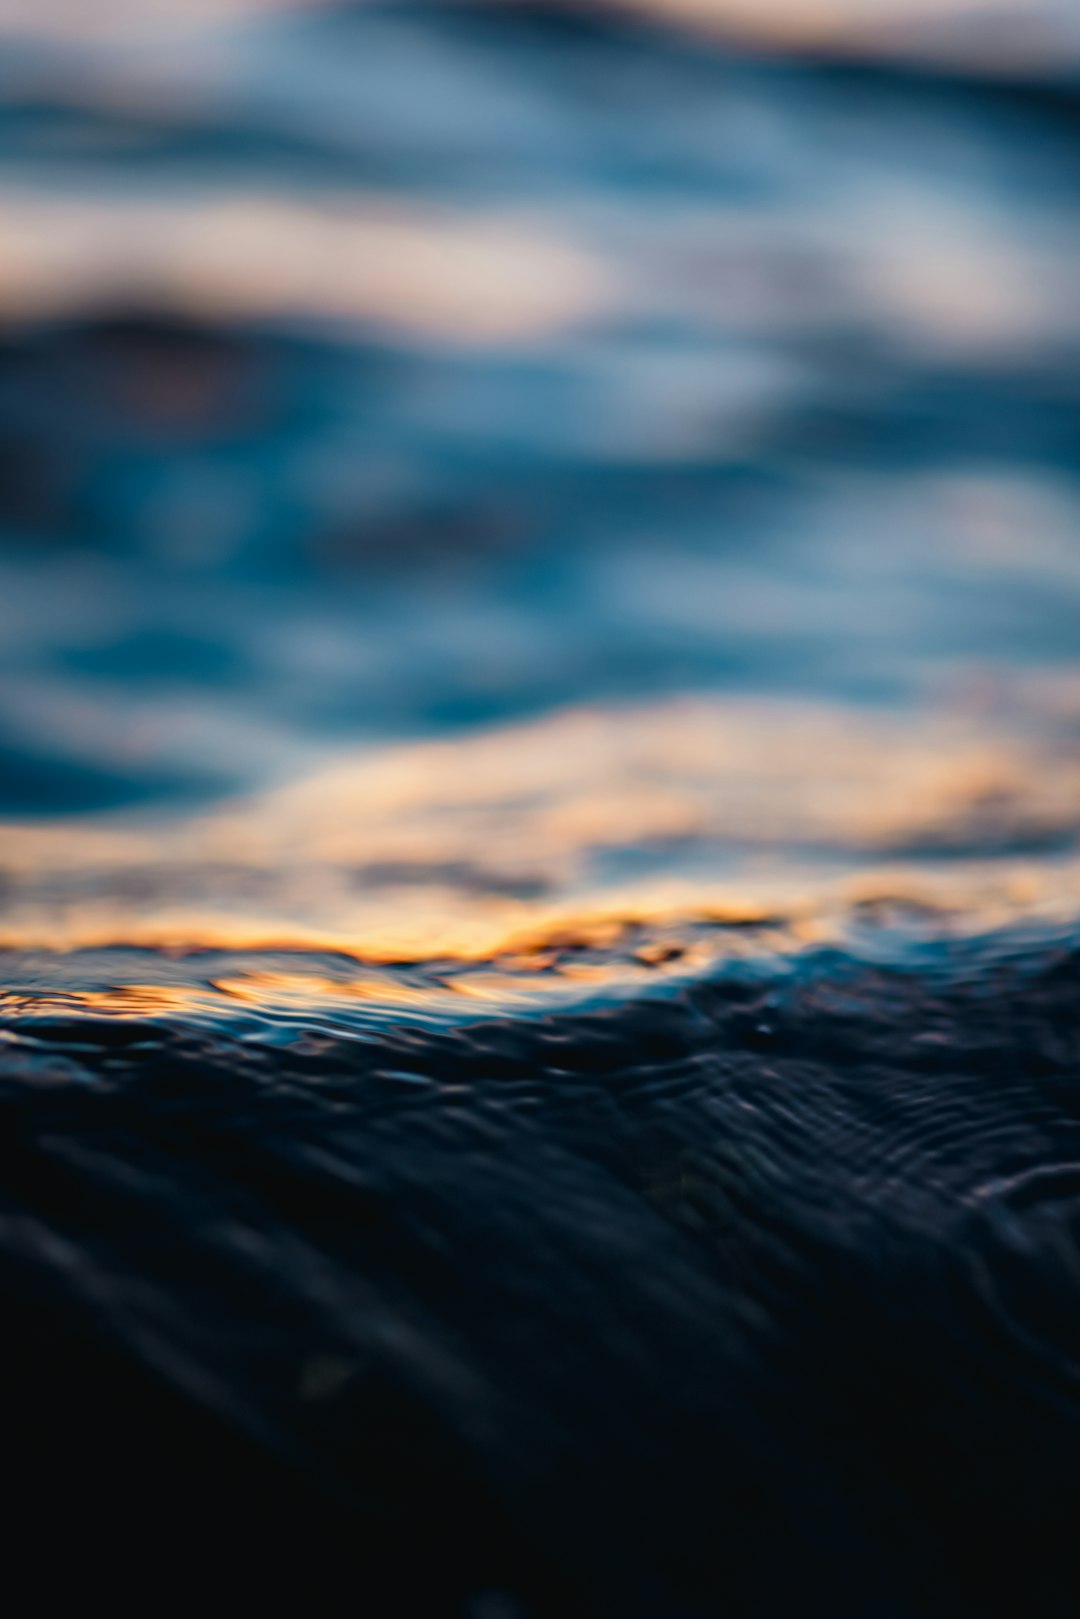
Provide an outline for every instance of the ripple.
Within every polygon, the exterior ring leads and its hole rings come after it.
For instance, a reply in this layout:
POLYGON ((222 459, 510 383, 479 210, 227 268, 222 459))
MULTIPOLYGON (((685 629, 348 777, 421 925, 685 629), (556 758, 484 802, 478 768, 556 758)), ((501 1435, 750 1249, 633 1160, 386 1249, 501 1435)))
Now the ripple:
MULTIPOLYGON (((625 994, 608 1006, 549 1006, 529 1017, 480 1010, 467 1023, 410 1023, 404 1005, 384 1007, 379 1028, 311 1017, 281 1039, 227 1030, 159 984, 93 1000, 48 992, 42 982, 10 1020, 0 1049, 6 1197, 19 1213, 0 1220, 3 1265, 34 1276, 78 1331, 87 1320, 122 1350, 126 1361, 317 1480, 364 1539, 373 1483, 383 1510, 412 1512, 443 1489, 443 1445, 497 1481, 496 1496, 558 1546, 570 1595, 550 1608, 530 1559, 512 1560, 514 1596, 544 1612, 585 1612, 599 1578, 604 1610, 646 1614, 636 1589, 657 1593, 665 1613, 692 1615, 749 1581, 756 1613, 780 1612, 781 1576, 764 1578, 757 1524, 790 1524, 801 1575, 831 1593, 833 1577, 816 1562, 821 1548, 874 1585, 883 1567, 956 1580, 984 1612, 1009 1612, 992 1592, 1000 1558, 972 1563, 963 1514, 973 1487, 980 1521, 1056 1594, 1070 1564, 1056 1504, 1077 1480, 1077 950, 1045 939, 1008 965, 999 941, 966 941, 933 969, 869 966, 833 948, 789 962, 716 967, 658 999, 625 994), (421 1455, 440 1483, 400 1475, 371 1451, 379 1402, 390 1397, 389 1433, 421 1422, 421 1455), (697 1560, 707 1517, 720 1512, 727 1549, 722 1563, 697 1560), (807 1476, 828 1476, 805 1519, 807 1476)), ((67 970, 119 979, 122 952, 90 954, 67 970)), ((92 1366, 78 1375, 89 1396, 115 1403, 111 1381, 92 1366)), ((161 957, 159 974, 181 984, 199 957, 161 957)), ((282 962, 258 993, 288 997, 282 962)), ((237 966, 214 958, 198 964, 209 984, 237 966)), ((470 1535, 460 1544, 473 1579, 484 1556, 470 1535)), ((472 1502, 485 1525, 495 1509, 486 1484, 472 1502)), ((322 973, 344 977, 346 964, 322 962, 322 973)))

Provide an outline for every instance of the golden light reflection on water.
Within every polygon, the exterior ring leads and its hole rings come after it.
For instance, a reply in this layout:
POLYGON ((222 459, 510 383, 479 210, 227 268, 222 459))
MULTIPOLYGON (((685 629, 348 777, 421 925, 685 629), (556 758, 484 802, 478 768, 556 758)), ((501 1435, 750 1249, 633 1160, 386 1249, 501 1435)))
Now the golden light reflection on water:
POLYGON ((1067 7, 1050 0, 608 0, 618 10, 661 17, 682 25, 748 37, 796 49, 863 50, 946 59, 977 66, 1032 66, 1045 63, 1057 51, 1075 50, 1080 43, 1080 32, 1067 7))
MULTIPOLYGON (((486 967, 490 974, 448 985, 447 994, 483 997, 497 984, 602 979, 607 974, 695 970, 729 950, 740 927, 768 929, 796 944, 835 934, 876 906, 931 907, 935 928, 984 928, 1030 916, 1075 914, 1080 898, 1080 753, 1070 708, 1059 685, 1015 703, 1010 724, 965 710, 905 719, 811 704, 691 700, 612 710, 574 710, 474 735, 372 750, 203 817, 150 826, 117 818, 4 826, 0 868, 8 889, 1 940, 20 948, 126 943, 168 948, 330 948, 370 962, 486 967)), ((214 991, 237 998, 410 998, 408 984, 358 975, 324 984, 304 974, 224 977, 214 991)))

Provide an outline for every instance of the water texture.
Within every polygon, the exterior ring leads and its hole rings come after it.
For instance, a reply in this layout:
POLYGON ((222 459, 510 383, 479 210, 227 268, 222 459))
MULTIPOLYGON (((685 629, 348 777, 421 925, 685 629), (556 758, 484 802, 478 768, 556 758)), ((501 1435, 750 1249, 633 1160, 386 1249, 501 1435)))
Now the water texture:
POLYGON ((1072 1619, 1080 1599, 1072 1546, 1080 1503, 1080 397, 1079 26, 1069 4, 491 4, 110 4, 0 6, 0 1266, 7 1302, 0 1403, 14 1494, 10 1579, 32 1579, 39 1606, 98 1594, 114 1607, 259 1605, 453 1619, 985 1619, 1072 1619))

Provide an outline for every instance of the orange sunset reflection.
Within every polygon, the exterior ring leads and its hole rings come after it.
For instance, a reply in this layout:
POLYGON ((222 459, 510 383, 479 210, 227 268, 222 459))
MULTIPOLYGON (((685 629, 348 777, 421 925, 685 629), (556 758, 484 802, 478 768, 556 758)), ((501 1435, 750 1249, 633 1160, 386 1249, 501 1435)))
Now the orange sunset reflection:
MULTIPOLYGON (((965 710, 902 720, 801 703, 686 700, 610 710, 572 709, 535 721, 450 739, 401 744, 341 758, 305 779, 191 818, 149 827, 106 816, 73 823, 10 823, 4 828, 3 872, 9 891, 3 942, 19 949, 127 943, 175 949, 260 947, 334 949, 371 962, 497 962, 501 977, 603 974, 615 961, 620 971, 684 970, 732 947, 730 933, 698 935, 699 925, 777 925, 801 942, 834 931, 854 909, 885 899, 923 905, 974 928, 1068 909, 1080 891, 1075 842, 1080 826, 1080 755, 1063 726, 1063 690, 1016 692, 1011 724, 965 710)), ((293 993, 290 982, 240 979, 217 986, 233 996, 293 993)), ((342 994, 386 996, 386 984, 356 978, 342 994)), ((318 994, 319 985, 305 975, 299 993, 318 994)), ((477 980, 453 993, 482 994, 477 980)))

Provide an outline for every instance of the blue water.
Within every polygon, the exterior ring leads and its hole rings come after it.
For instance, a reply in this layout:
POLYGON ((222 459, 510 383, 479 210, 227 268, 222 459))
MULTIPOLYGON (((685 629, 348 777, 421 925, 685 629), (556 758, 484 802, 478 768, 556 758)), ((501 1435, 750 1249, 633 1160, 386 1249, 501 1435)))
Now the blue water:
POLYGON ((4 192, 28 269, 14 271, 4 361, 3 723, 13 763, 4 785, 10 813, 57 813, 236 790, 351 742, 482 725, 567 704, 689 690, 819 694, 841 702, 911 704, 985 669, 1073 671, 1077 652, 1077 300, 1074 136, 1068 102, 1008 88, 726 55, 681 37, 544 15, 367 7, 236 24, 220 44, 102 50, 79 67, 57 45, 9 47, 2 118, 4 192), (598 284, 545 313, 543 289, 521 290, 541 249, 516 248, 498 273, 467 267, 440 312, 440 228, 467 237, 492 225, 573 246, 598 284), (328 219, 355 220, 356 247, 327 244, 275 295, 272 265, 328 219), (428 247, 372 246, 362 221, 391 209, 433 235, 428 247), (141 241, 172 231, 192 268, 169 277, 141 241), (483 309, 498 297, 525 310, 489 337, 483 309), (377 250, 383 293, 356 293, 377 250), (246 266, 243 217, 265 212, 246 266), (136 761, 121 731, 150 729, 136 761), (333 256, 358 256, 338 287, 333 256))
POLYGON ((0 1388, 18 1502, 13 1539, 45 1601, 240 1603, 455 1619, 825 1619, 1064 1619, 1076 1611, 1080 870, 1080 217, 1073 61, 908 60, 861 46, 800 55, 583 7, 429 5, 253 8, 227 22, 0 18, 0 1262, 10 1304, 0 1388))

